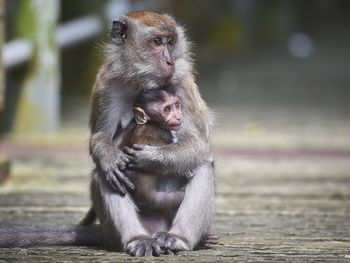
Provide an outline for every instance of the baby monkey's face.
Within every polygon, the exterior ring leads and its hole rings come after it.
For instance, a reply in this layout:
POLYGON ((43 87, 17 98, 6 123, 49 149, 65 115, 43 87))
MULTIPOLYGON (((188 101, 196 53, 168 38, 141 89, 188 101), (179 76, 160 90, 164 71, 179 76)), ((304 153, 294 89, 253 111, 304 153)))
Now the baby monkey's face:
POLYGON ((145 110, 148 115, 150 119, 156 122, 164 129, 168 130, 177 131, 180 129, 183 119, 182 111, 181 108, 181 104, 177 96, 168 93, 162 90, 161 99, 159 100, 148 103, 145 110))

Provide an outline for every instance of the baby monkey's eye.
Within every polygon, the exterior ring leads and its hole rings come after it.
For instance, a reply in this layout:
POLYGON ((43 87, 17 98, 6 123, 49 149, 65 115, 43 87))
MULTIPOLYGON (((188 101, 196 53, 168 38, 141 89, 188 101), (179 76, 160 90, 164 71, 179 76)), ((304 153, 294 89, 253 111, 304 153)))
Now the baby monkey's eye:
POLYGON ((163 110, 163 112, 167 115, 170 113, 171 109, 171 107, 170 106, 166 106, 163 110))
POLYGON ((180 109, 181 107, 181 105, 179 101, 175 102, 175 107, 176 109, 180 109))

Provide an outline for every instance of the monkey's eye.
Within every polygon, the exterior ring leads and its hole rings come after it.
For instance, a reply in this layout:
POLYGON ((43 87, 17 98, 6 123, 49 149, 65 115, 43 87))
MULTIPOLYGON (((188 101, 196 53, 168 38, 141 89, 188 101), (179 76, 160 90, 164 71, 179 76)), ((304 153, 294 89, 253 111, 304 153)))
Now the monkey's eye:
POLYGON ((159 37, 157 37, 153 39, 153 41, 157 46, 158 44, 158 46, 162 44, 162 39, 159 37))
POLYGON ((168 44, 170 45, 174 45, 175 43, 175 38, 173 37, 169 37, 168 40, 168 44))
POLYGON ((170 113, 171 109, 171 107, 170 106, 166 106, 163 110, 164 114, 168 115, 170 113))
POLYGON ((174 103, 176 104, 175 105, 176 109, 180 109, 181 105, 179 101, 178 101, 174 103))

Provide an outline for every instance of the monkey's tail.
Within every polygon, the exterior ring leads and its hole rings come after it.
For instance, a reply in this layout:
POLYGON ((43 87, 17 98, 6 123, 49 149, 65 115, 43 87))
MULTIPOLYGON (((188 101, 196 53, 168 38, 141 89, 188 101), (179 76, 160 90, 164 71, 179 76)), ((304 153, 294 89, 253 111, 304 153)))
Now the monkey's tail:
POLYGON ((41 246, 53 246, 68 245, 91 246, 99 246, 103 245, 102 228, 98 225, 91 225, 93 226, 50 227, 45 228, 28 227, 0 228, 0 247, 18 247, 41 246))

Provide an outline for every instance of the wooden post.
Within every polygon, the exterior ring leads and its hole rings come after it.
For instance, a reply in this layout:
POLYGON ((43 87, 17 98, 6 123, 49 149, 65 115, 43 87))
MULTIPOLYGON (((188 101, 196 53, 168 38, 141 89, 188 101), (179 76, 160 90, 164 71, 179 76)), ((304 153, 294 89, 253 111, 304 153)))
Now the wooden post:
POLYGON ((13 130, 16 132, 48 131, 52 131, 58 128, 60 123, 60 97, 59 90, 60 84, 59 61, 59 55, 55 37, 56 30, 59 11, 59 0, 21 0, 18 13, 17 25, 16 25, 18 37, 28 38, 31 41, 34 54, 33 59, 29 62, 23 79, 23 83, 16 110, 13 130))
MULTIPOLYGON (((4 68, 2 62, 2 48, 4 43, 5 35, 4 27, 5 19, 5 0, 0 0, 0 112, 2 112, 4 108, 5 100, 5 79, 4 68)), ((0 183, 1 183, 9 176, 10 170, 10 162, 6 156, 0 155, 0 183)))
POLYGON ((5 100, 5 79, 4 68, 2 62, 2 51, 4 42, 5 34, 4 28, 5 18, 5 0, 0 0, 0 112, 2 112, 4 108, 5 100))

